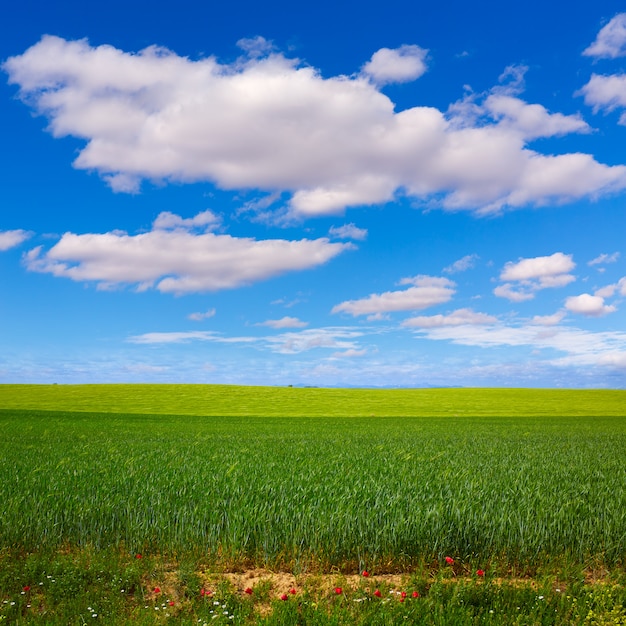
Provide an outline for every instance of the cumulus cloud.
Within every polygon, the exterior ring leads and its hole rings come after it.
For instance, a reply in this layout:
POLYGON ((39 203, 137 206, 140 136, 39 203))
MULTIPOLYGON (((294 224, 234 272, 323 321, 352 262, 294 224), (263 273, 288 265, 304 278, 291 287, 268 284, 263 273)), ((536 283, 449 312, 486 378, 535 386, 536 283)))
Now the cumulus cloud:
POLYGON ((410 318, 404 321, 402 325, 406 327, 433 328, 447 326, 480 325, 493 324, 498 322, 497 318, 487 314, 476 312, 471 309, 465 308, 454 311, 447 315, 421 316, 410 318))
POLYGON ((21 229, 16 230, 0 231, 0 251, 5 251, 18 246, 32 236, 32 233, 21 229))
POLYGON ((331 227, 329 230, 329 236, 333 238, 343 239, 364 240, 366 239, 368 233, 367 229, 363 229, 356 227, 354 223, 350 223, 339 227, 331 227))
POLYGON ((491 94, 484 103, 484 110, 490 114, 493 118, 499 121, 499 126, 518 133, 526 140, 530 140, 542 137, 548 137, 559 136, 571 133, 587 133, 592 130, 579 114, 573 115, 565 115, 558 113, 550 113, 540 104, 529 104, 518 98, 503 94, 491 94))
POLYGON ((425 60, 429 51, 416 45, 404 45, 396 49, 382 48, 373 54, 369 62, 363 66, 362 72, 378 85, 393 83, 399 83, 410 82, 418 78, 427 71, 425 60))
POLYGON ((282 318, 275 320, 268 320, 264 322, 257 324, 259 326, 266 326, 277 329, 290 328, 300 328, 305 327, 309 324, 298 319, 298 318, 286 316, 282 318))
POLYGON ((521 259, 517 263, 509 262, 504 266, 499 278, 505 282, 494 289, 494 294, 516 302, 520 302, 534 298, 534 292, 547 288, 562 287, 574 281, 575 277, 568 273, 576 267, 571 256, 559 252, 552 255, 521 259))
POLYGON ((188 319, 194 321, 203 321, 210 318, 214 317, 216 313, 216 309, 212 308, 204 312, 195 312, 188 315, 188 319))
MULTIPOLYGON (((404 290, 390 291, 379 294, 374 294, 362 299, 346 301, 333 307, 331 313, 345 312, 354 316, 367 315, 377 316, 385 313, 412 310, 420 310, 449 301, 455 292, 455 283, 445 278, 420 275, 415 277, 402 279, 401 284, 411 284, 412 286, 404 290)), ((376 319, 376 317, 371 317, 367 319, 376 319)))
MULTIPOLYGON (((586 104, 592 107, 595 113, 601 110, 607 112, 626 107, 626 77, 625 73, 603 75, 594 73, 588 82, 576 94, 582 95, 586 104)), ((594 43, 585 50, 582 54, 599 58, 614 58, 626 56, 626 13, 620 13, 607 23, 600 31, 594 43)), ((626 125, 626 113, 622 113, 619 119, 619 124, 626 125)))
POLYGON ((612 59, 626 55, 626 13, 620 13, 610 20, 599 32, 595 41, 587 48, 583 51, 583 55, 599 58, 608 58, 612 59))
POLYGON ((463 272, 473 268, 476 262, 480 257, 476 254, 470 254, 472 255, 467 255, 456 261, 449 266, 445 267, 443 271, 446 273, 454 273, 463 272))
POLYGON ((40 246, 25 254, 25 264, 29 270, 47 273, 77 281, 96 281, 101 289, 117 285, 135 285, 140 290, 155 288, 162 292, 180 294, 223 290, 246 285, 291 271, 309 269, 325 263, 342 252, 352 247, 351 243, 332 243, 325 239, 291 241, 282 239, 262 240, 219 235, 209 232, 198 234, 184 227, 184 220, 161 214, 154 222, 162 227, 137 235, 115 232, 100 234, 83 234, 65 233, 57 244, 47 251, 40 246), (175 227, 172 231, 163 229, 164 221, 175 227))
POLYGON ((603 297, 599 295, 593 295, 585 293, 577 296, 572 296, 567 298, 565 304, 566 309, 572 312, 586 316, 593 317, 598 317, 617 311, 616 307, 612 305, 606 305, 603 297))
POLYGON ((225 189, 249 189, 291 194, 287 201, 289 214, 302 217, 339 213, 349 206, 377 204, 393 200, 399 192, 418 199, 436 199, 445 210, 474 210, 482 214, 513 208, 592 197, 626 188, 626 165, 604 166, 588 154, 544 154, 528 148, 527 142, 535 138, 589 130, 581 118, 553 113, 511 95, 516 89, 494 91, 473 107, 480 111, 475 120, 466 114, 472 107, 456 107, 445 113, 433 107, 417 106, 396 112, 394 103, 379 89, 381 83, 416 78, 424 61, 422 48, 407 46, 374 54, 364 74, 324 78, 316 69, 272 51, 262 42, 248 45, 249 56, 226 65, 211 57, 194 61, 154 46, 133 54, 105 45, 92 48, 86 40, 70 41, 47 35, 21 55, 9 58, 3 65, 11 83, 19 85, 21 97, 49 120, 49 129, 55 137, 74 136, 86 142, 74 163, 77 168, 97 171, 116 191, 137 192, 142 181, 210 181, 225 189))
MULTIPOLYGON (((610 112, 618 108, 622 108, 626 107, 626 74, 608 75, 604 75, 592 74, 588 83, 581 88, 578 94, 583 95, 585 103, 593 108, 594 113, 602 110, 610 112)), ((626 114, 621 114, 619 123, 623 125, 626 124, 626 114)))

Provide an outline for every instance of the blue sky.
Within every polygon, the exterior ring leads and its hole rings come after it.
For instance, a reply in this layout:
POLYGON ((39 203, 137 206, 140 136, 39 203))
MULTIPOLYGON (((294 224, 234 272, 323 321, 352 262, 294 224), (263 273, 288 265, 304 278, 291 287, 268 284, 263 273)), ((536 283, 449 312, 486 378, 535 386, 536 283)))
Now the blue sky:
POLYGON ((45 3, 26 0, 12 7, 0 26, 0 124, 3 140, 0 195, 0 383, 172 382, 339 386, 459 386, 626 387, 626 15, 620 2, 539 3, 453 2, 317 3, 110 2, 97 8, 76 2, 45 3))

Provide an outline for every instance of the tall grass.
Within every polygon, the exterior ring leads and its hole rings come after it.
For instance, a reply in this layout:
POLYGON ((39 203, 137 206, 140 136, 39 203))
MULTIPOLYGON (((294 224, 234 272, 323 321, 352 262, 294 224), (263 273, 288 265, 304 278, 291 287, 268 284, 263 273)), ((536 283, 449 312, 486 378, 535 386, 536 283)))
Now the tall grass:
MULTIPOLYGON (((411 413, 403 402, 374 410, 367 394, 368 412, 401 412, 405 417, 317 417, 313 400, 298 410, 309 418, 280 417, 280 410, 297 412, 287 402, 282 409, 267 400, 267 408, 253 418, 237 416, 237 411, 255 410, 260 401, 249 391, 246 399, 234 397, 222 416, 74 412, 6 409, 0 412, 0 545, 28 550, 90 545, 99 548, 122 546, 129 551, 203 555, 221 564, 244 563, 302 569, 379 567, 399 569, 451 555, 480 565, 498 559, 524 567, 560 558, 579 563, 624 564, 626 537, 626 421, 608 401, 582 418, 551 409, 551 417, 540 417, 541 402, 527 400, 526 406, 511 406, 511 417, 491 416, 498 394, 483 391, 461 396, 440 391, 439 417, 410 417, 421 411, 435 414, 436 393, 411 413)), ((149 397, 141 391, 111 399, 108 409, 134 402, 137 410, 149 397)), ((179 403, 180 413, 197 411, 202 388, 189 388, 197 395, 179 403)), ((159 407, 162 411, 188 388, 162 390, 159 407)), ((338 412, 348 411, 358 396, 346 393, 338 412)), ((85 394, 81 410, 103 401, 85 394)), ((571 413, 587 405, 580 399, 567 405, 571 413)), ((285 394, 319 390, 284 389, 285 394)), ((207 405, 207 414, 218 410, 207 405)))

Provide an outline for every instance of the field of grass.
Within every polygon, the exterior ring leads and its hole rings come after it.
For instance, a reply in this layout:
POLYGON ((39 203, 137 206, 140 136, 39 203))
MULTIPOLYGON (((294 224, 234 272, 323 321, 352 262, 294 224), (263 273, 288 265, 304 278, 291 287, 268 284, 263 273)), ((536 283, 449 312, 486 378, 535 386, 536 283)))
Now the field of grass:
MULTIPOLYGON (((260 623, 259 606, 268 621, 287 611, 312 612, 303 620, 265 623, 400 623, 411 606, 413 623, 603 623, 626 623, 623 587, 626 557, 626 392, 539 390, 359 390, 157 385, 56 386, 0 386, 0 573, 0 618, 35 619, 43 614, 60 623, 80 623, 69 592, 46 597, 44 591, 69 578, 109 598, 112 584, 124 608, 110 608, 108 616, 133 613, 132 621, 159 620, 260 623), (233 605, 215 621, 203 590, 209 574, 261 568, 292 573, 300 583, 297 596, 282 602, 267 581, 247 597, 237 585, 211 582, 212 601, 233 605), (350 576, 365 570, 379 577, 403 572, 402 583, 377 579, 386 592, 419 589, 421 604, 393 603, 380 612, 369 580, 343 585, 344 594, 316 590, 307 576, 350 576), (167 586, 170 600, 161 608, 153 586, 167 586), (504 621, 510 602, 520 606, 519 622, 504 621), (428 622, 443 606, 459 609, 428 622), (602 581, 603 606, 599 606, 596 578, 602 581), (577 589, 574 595, 554 591, 560 585, 577 589)), ((80 616, 97 600, 89 594, 80 616)))
POLYGON ((236 386, 224 385, 159 385, 155 384, 119 385, 0 385, 0 409, 37 409, 75 412, 160 414, 165 415, 193 415, 213 417, 234 416, 259 418, 268 417, 420 417, 452 416, 493 417, 557 417, 626 416, 626 390, 507 389, 344 389, 236 386))

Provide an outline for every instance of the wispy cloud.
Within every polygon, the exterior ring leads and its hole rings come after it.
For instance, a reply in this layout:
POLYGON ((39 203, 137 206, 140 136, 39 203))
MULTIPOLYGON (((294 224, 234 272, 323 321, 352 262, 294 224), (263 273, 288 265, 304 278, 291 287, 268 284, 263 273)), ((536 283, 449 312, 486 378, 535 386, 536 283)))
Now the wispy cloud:
POLYGON ((257 326, 265 326, 277 329, 290 328, 300 328, 305 327, 309 324, 298 319, 298 318, 286 316, 282 318, 274 320, 268 320, 264 322, 258 323, 257 326))
POLYGON ((196 312, 192 313, 187 316, 189 320, 196 321, 200 322, 210 318, 214 317, 216 313, 216 309, 212 308, 204 312, 196 312))
POLYGON ((604 254, 606 253, 601 254, 590 261, 588 263, 589 266, 593 266, 614 263, 618 260, 620 256, 620 252, 615 252, 611 254, 604 254))
POLYGON ((358 240, 361 241, 366 239, 368 232, 366 229, 356 227, 354 223, 350 223, 339 227, 331 227, 329 230, 329 237, 333 238, 358 240))
POLYGON ((427 328, 433 328, 447 326, 477 325, 494 324, 499 320, 495 317, 484 313, 476 312, 471 309, 465 309, 459 309, 447 315, 421 316, 410 318, 404 321, 402 325, 406 327, 427 328))
POLYGON ((20 229, 15 230, 0 231, 0 251, 5 251, 18 246, 32 236, 31 232, 20 229))
POLYGON ((594 42, 587 48, 583 51, 583 55, 599 58, 608 58, 612 59, 624 56, 626 56, 626 13, 620 13, 611 19, 599 32, 594 42))
POLYGON ((480 257, 476 254, 471 254, 463 257, 459 259, 450 265, 443 269, 443 273, 457 273, 466 271, 473 268, 480 257))
POLYGON ((128 342, 138 344, 176 344, 194 342, 210 342, 226 344, 238 344, 247 345, 281 354, 297 354, 314 350, 340 350, 344 351, 361 350, 356 340, 363 335, 363 331, 342 327, 328 327, 281 333, 282 334, 255 337, 251 336, 225 336, 220 333, 208 331, 151 332, 129 337, 128 342))
POLYGON ((448 341, 455 344, 488 348, 503 346, 524 346, 540 350, 549 350, 562 353, 566 356, 547 356, 548 362, 558 365, 574 364, 599 365, 610 367, 626 367, 626 332, 594 332, 557 325, 547 328, 534 325, 508 325, 500 323, 494 325, 456 326, 444 326, 415 330, 416 336, 439 341, 448 341))

